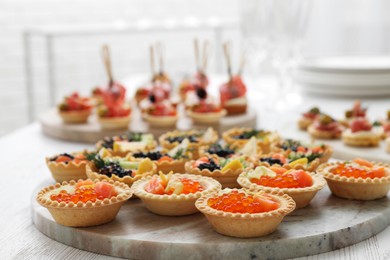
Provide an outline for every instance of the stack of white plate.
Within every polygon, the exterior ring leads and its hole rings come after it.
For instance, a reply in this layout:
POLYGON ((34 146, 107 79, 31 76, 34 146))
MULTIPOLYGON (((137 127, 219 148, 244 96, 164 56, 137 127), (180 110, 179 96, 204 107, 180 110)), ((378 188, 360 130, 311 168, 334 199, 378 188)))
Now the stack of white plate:
POLYGON ((364 57, 340 56, 338 57, 332 57, 307 59, 300 64, 294 76, 295 79, 304 91, 317 94, 340 96, 363 97, 372 97, 377 96, 390 95, 390 57, 364 57))

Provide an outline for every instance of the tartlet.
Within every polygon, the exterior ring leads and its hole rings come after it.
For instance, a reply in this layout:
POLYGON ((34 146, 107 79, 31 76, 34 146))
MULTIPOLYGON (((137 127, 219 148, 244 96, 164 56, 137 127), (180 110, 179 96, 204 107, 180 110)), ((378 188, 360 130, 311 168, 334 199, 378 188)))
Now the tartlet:
MULTIPOLYGON (((86 227, 104 224, 113 220, 114 219, 123 203, 127 201, 132 195, 132 193, 129 187, 123 183, 110 181, 108 183, 114 187, 115 194, 112 197, 104 196, 105 198, 85 202, 79 201, 75 203, 71 201, 67 203, 63 201, 59 202, 51 199, 51 195, 57 195, 63 190, 71 193, 75 191, 78 184, 82 182, 81 180, 77 182, 73 181, 60 183, 43 188, 38 194, 36 198, 39 204, 48 209, 56 222, 64 226, 79 227, 86 227)), ((93 184, 99 183, 103 183, 99 181, 91 182, 93 184)))
MULTIPOLYGON (((275 231, 280 223, 286 215, 293 211, 295 207, 295 203, 292 198, 285 194, 275 192, 267 193, 255 193, 250 191, 233 189, 233 190, 226 189, 219 192, 212 193, 202 197, 196 201, 196 206, 206 217, 216 232, 224 235, 242 238, 259 237, 267 235, 275 231), (246 198, 250 195, 264 200, 273 202, 278 204, 276 209, 258 213, 236 213, 215 209, 209 205, 209 201, 223 196, 224 194, 235 193, 244 193, 246 198)), ((237 200, 232 200, 236 203, 237 203, 237 200)))
POLYGON ((377 162, 370 162, 360 159, 355 159, 353 162, 347 161, 327 163, 320 166, 317 170, 318 173, 324 176, 332 193, 338 197, 347 199, 358 200, 375 200, 386 196, 390 188, 390 165, 388 164, 377 162), (345 176, 332 172, 339 167, 345 167, 346 165, 353 168, 364 171, 366 175, 369 170, 377 170, 383 168, 384 173, 382 177, 377 176, 367 177, 366 178, 354 176, 345 176))
POLYGON ((257 141, 257 145, 261 148, 262 153, 269 153, 271 150, 271 146, 275 143, 280 139, 279 135, 275 132, 268 131, 262 130, 258 130, 250 128, 233 128, 226 131, 222 134, 223 139, 227 145, 233 148, 241 148, 253 137, 255 137, 257 141))
POLYGON ((84 152, 80 153, 76 153, 68 154, 67 153, 55 155, 56 156, 46 157, 46 163, 55 181, 60 182, 74 180, 85 179, 87 178, 86 171, 86 165, 88 161, 86 157, 84 152))
MULTIPOLYGON (((302 208, 307 206, 314 197, 318 191, 322 189, 326 184, 326 183, 323 177, 307 171, 294 169, 290 170, 285 169, 285 172, 276 173, 277 168, 260 166, 253 170, 243 172, 237 179, 238 183, 243 187, 252 190, 271 192, 271 191, 282 192, 292 197, 296 204, 296 208, 302 208), (283 184, 283 178, 289 178, 289 173, 295 181, 295 173, 298 173, 297 176, 301 175, 302 179, 298 180, 298 176, 296 181, 300 183, 301 186, 295 187, 289 187, 283 184), (262 185, 250 180, 252 179, 256 179, 260 181, 263 178, 271 179, 273 183, 266 186, 266 184, 262 185)), ((283 170, 283 167, 279 168, 283 170)))
POLYGON ((188 139, 184 139, 180 144, 171 150, 167 151, 168 150, 157 150, 146 152, 141 152, 129 154, 128 157, 132 160, 139 160, 143 158, 148 158, 153 161, 157 168, 157 172, 161 172, 166 174, 172 171, 176 173, 185 173, 185 168, 184 166, 187 161, 192 159, 192 153, 188 150, 189 144, 188 139))
POLYGON ((221 183, 223 188, 238 188, 239 184, 237 183, 237 179, 240 174, 244 171, 244 169, 253 166, 249 163, 245 163, 240 161, 240 159, 226 159, 224 165, 221 165, 220 162, 223 158, 218 158, 216 155, 208 157, 202 157, 197 160, 193 160, 185 163, 185 172, 192 174, 205 176, 213 178, 221 183))
POLYGON ((314 123, 310 125, 307 129, 307 131, 313 138, 320 139, 337 139, 341 137, 342 132, 344 128, 340 123, 328 115, 322 114, 314 121, 314 123))
POLYGON ((285 154, 287 158, 291 161, 302 158, 307 158, 309 163, 317 159, 319 160, 319 164, 327 162, 333 154, 333 149, 330 145, 324 144, 318 144, 314 143, 308 144, 302 142, 298 140, 290 139, 283 139, 272 148, 272 152, 281 153, 285 154))
POLYGON ((58 106, 58 112, 64 123, 69 124, 79 124, 86 123, 92 111, 92 107, 91 100, 86 97, 80 97, 78 93, 74 91, 71 96, 66 96, 62 102, 58 106))
POLYGON ((278 165, 283 167, 287 169, 303 169, 303 170, 312 172, 315 171, 320 164, 320 160, 317 158, 313 159, 315 160, 310 160, 306 157, 296 158, 290 159, 287 154, 281 153, 269 153, 271 154, 260 155, 262 156, 258 157, 254 164, 256 166, 264 166, 269 167, 273 165, 278 165))
POLYGON ((237 115, 246 113, 247 109, 247 104, 248 102, 246 97, 247 89, 240 76, 236 75, 230 78, 228 82, 220 86, 220 98, 221 106, 226 110, 228 115, 237 115))
POLYGON ((209 127, 206 131, 193 130, 185 131, 180 131, 176 130, 168 132, 164 134, 159 137, 159 142, 162 147, 166 149, 170 150, 174 148, 180 144, 183 140, 187 138, 190 142, 189 147, 189 151, 192 153, 193 159, 197 159, 199 156, 199 148, 202 146, 208 146, 218 141, 218 134, 213 128, 209 127))
POLYGON ((96 157, 94 161, 89 162, 86 166, 86 173, 88 177, 93 180, 110 180, 119 181, 124 183, 130 186, 136 181, 146 176, 155 174, 157 169, 155 164, 153 164, 149 158, 147 158, 139 162, 132 162, 122 158, 115 158, 117 157, 101 159, 100 157, 96 157), (129 167, 125 167, 120 165, 129 165, 129 167))
MULTIPOLYGON (((151 98, 155 102, 152 102, 151 106, 144 110, 142 114, 143 119, 148 122, 149 125, 159 127, 172 127, 176 126, 176 123, 178 119, 178 117, 176 109, 168 100, 164 100, 159 102, 155 101, 156 98, 151 98)), ((155 96, 150 96, 153 97, 155 96)))
POLYGON ((153 176, 148 176, 137 181, 133 184, 132 189, 135 195, 141 199, 148 210, 156 214, 167 216, 179 216, 193 214, 199 211, 195 206, 195 201, 202 196, 206 195, 213 192, 219 191, 221 187, 220 183, 211 178, 187 174, 174 174, 169 176, 170 180, 187 179, 197 182, 204 190, 193 193, 183 194, 185 193, 177 194, 155 194, 145 190, 146 186, 153 180, 161 177, 153 176))
POLYGON ((346 129, 342 134, 342 139, 344 144, 352 146, 365 147, 374 146, 378 146, 382 138, 383 133, 383 129, 374 127, 369 123, 367 119, 362 117, 360 118, 356 118, 350 121, 350 128, 346 129))
POLYGON ((303 130, 307 130, 307 129, 319 116, 321 112, 320 112, 319 108, 315 107, 313 107, 308 111, 302 114, 297 123, 299 128, 299 129, 303 130))
POLYGON ((191 110, 189 110, 188 109, 187 114, 195 123, 202 124, 216 124, 220 122, 221 118, 225 116, 227 113, 228 112, 224 109, 214 112, 198 112, 191 110))
POLYGON ((154 138, 153 134, 132 132, 128 132, 123 135, 110 137, 106 137, 96 143, 96 148, 99 150, 103 148, 107 149, 112 155, 116 156, 120 156, 124 157, 130 152, 149 151, 153 150, 157 147, 157 143, 154 138))

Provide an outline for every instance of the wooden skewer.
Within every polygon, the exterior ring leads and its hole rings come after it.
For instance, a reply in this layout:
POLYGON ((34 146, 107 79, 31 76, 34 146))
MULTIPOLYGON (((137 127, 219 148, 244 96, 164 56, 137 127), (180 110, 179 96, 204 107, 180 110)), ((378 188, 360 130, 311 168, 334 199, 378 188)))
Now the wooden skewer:
POLYGON ((207 68, 208 62, 209 57, 211 52, 211 47, 210 43, 206 40, 204 43, 203 52, 203 58, 202 71, 205 72, 207 68))
POLYGON ((246 62, 246 56, 244 52, 241 57, 241 59, 239 69, 237 74, 240 76, 242 75, 246 62))
POLYGON ((111 87, 112 86, 114 81, 113 78, 112 70, 111 66, 111 62, 109 48, 107 45, 103 45, 102 48, 102 55, 103 61, 106 71, 109 81, 109 87, 111 87))
POLYGON ((155 61, 154 48, 152 44, 150 47, 150 63, 152 75, 152 79, 156 73, 155 65, 155 61))
POLYGON ((164 47, 161 42, 157 42, 155 48, 156 52, 156 56, 159 61, 159 73, 162 74, 163 74, 164 70, 164 56, 163 58, 164 47))
POLYGON ((195 61, 196 68, 199 72, 201 69, 199 62, 199 43, 197 39, 194 39, 194 45, 195 61))
POLYGON ((227 42, 223 44, 223 46, 225 57, 227 64, 228 74, 231 80, 232 76, 231 60, 230 55, 230 43, 227 42))

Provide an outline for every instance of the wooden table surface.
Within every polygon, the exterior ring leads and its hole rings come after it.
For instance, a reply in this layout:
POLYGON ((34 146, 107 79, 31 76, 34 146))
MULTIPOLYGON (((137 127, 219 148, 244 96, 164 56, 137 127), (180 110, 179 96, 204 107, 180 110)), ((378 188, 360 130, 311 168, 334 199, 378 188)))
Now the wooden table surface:
MULTIPOLYGON (((66 246, 47 237, 39 232, 32 223, 30 209, 32 195, 37 186, 44 181, 52 178, 45 164, 44 158, 57 153, 75 151, 87 148, 92 148, 92 145, 88 144, 66 142, 50 138, 43 134, 37 122, 0 138, 0 146, 3 150, 0 157, 0 161, 2 166, 1 173, 2 195, 0 199, 0 243, 0 259, 110 259, 110 257, 100 255, 66 246)), ((390 227, 387 227, 384 231, 358 244, 323 254, 305 257, 299 259, 390 259, 390 227)), ((284 118, 295 121, 300 114, 313 104, 321 104, 338 113, 351 106, 353 100, 321 99, 303 96, 300 101, 294 104, 294 109, 287 112, 276 112, 280 116, 285 114, 284 118)), ((390 109, 389 98, 369 100, 370 114, 380 117, 384 117, 386 109, 390 109)), ((260 111, 260 127, 279 128, 281 121, 272 121, 276 116, 266 109, 260 111)), ((260 95, 253 95, 251 102, 261 102, 267 98, 260 95)))

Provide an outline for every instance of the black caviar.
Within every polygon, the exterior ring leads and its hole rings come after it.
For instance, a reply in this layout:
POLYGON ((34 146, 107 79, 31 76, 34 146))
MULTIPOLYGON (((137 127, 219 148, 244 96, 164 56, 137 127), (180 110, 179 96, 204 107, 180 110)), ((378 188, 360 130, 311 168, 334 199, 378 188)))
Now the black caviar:
POLYGON ((198 167, 200 170, 207 169, 211 171, 218 170, 222 169, 221 168, 218 164, 217 165, 213 159, 209 159, 209 162, 207 163, 203 163, 198 166, 198 167))
POLYGON ((99 173, 107 176, 110 177, 114 174, 118 176, 118 177, 131 176, 132 176, 132 170, 128 169, 123 169, 119 164, 114 162, 111 162, 99 169, 99 173))
POLYGON ((228 157, 236 152, 233 150, 227 147, 223 148, 220 144, 215 144, 211 146, 206 152, 211 154, 215 154, 219 156, 220 157, 224 157, 224 158, 228 157))
POLYGON ((278 164, 279 165, 283 165, 283 164, 280 159, 273 158, 269 157, 262 157, 264 158, 260 158, 261 163, 262 162, 266 162, 270 165, 278 164))
POLYGON ((133 157, 138 158, 149 158, 151 160, 155 161, 160 159, 162 157, 167 155, 163 154, 159 151, 155 151, 153 152, 145 152, 147 153, 141 152, 135 153, 134 152, 133 157))

